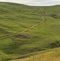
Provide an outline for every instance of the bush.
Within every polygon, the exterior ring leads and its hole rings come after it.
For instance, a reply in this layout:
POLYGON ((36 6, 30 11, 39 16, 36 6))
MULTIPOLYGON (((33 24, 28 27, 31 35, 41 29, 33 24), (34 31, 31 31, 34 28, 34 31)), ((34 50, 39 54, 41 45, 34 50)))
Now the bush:
POLYGON ((60 18, 60 16, 56 14, 51 14, 50 16, 54 18, 60 18))
POLYGON ((50 44, 50 48, 60 47, 60 42, 58 41, 56 41, 50 44))

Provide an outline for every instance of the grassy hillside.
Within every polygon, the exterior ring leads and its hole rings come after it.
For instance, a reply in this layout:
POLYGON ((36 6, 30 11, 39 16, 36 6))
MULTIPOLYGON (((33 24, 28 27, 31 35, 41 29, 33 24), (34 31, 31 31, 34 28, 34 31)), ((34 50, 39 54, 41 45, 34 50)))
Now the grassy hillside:
POLYGON ((33 56, 22 59, 10 60, 13 61, 60 61, 60 48, 55 48, 57 49, 54 49, 42 52, 42 53, 35 55, 33 55, 33 56))
POLYGON ((4 3, 0 2, 0 52, 1 50, 0 54, 1 53, 0 57, 1 55, 0 61, 8 61, 9 59, 18 58, 27 54, 27 55, 32 53, 44 50, 53 48, 58 47, 60 47, 60 6, 43 7, 33 7, 22 5, 10 3, 4 3))

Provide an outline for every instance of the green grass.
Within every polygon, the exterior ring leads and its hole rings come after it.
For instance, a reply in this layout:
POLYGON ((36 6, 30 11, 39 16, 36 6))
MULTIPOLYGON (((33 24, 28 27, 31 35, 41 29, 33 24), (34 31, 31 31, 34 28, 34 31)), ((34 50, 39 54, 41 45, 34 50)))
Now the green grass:
MULTIPOLYGON (((35 52, 41 51, 42 50, 49 49, 57 47, 59 47, 60 45, 59 46, 60 40, 60 6, 43 7, 35 7, 27 6, 19 4, 8 3, 4 3, 0 2, 0 51, 3 53, 2 56, 5 57, 5 55, 7 60, 9 59, 13 59, 14 57, 14 59, 18 57, 22 57, 20 56, 28 54, 35 52), (51 44, 56 42, 57 41, 59 42, 58 45, 54 44, 54 46, 51 46, 51 44), (35 26, 32 28, 30 27, 35 26), (38 25, 36 26, 33 25, 38 25), (24 32, 25 31, 27 32, 24 32)), ((4 58, 5 59, 0 61, 4 61, 6 59, 4 58)))
POLYGON ((11 60, 12 61, 60 61, 60 48, 56 48, 54 49, 53 49, 39 53, 40 54, 33 55, 29 57, 21 59, 11 60), (56 51, 57 51, 57 52, 56 53, 56 51))

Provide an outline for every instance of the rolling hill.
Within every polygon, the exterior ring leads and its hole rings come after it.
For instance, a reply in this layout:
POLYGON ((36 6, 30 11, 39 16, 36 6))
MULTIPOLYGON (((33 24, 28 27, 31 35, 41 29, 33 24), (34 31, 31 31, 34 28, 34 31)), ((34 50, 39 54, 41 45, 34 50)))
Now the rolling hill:
POLYGON ((55 6, 47 7, 38 7, 34 6, 36 7, 31 6, 27 6, 19 4, 8 3, 4 2, 0 2, 0 58, 1 56, 0 61, 8 61, 12 59, 21 58, 25 57, 25 55, 29 56, 34 53, 37 52, 39 52, 45 50, 54 48, 59 47, 60 47, 60 7, 59 5, 55 6))

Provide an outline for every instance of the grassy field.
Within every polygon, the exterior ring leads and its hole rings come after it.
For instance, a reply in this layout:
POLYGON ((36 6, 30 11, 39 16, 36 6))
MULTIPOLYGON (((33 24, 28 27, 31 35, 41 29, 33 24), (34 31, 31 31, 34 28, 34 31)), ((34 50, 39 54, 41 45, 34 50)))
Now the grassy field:
POLYGON ((60 47, 60 7, 59 5, 55 6, 47 7, 37 7, 27 6, 19 4, 8 3, 4 3, 0 2, 0 58, 1 56, 0 61, 9 61, 11 59, 15 59, 20 57, 21 59, 21 57, 26 55, 33 54, 35 52, 37 52, 45 50, 54 48, 59 47, 60 47))
POLYGON ((39 54, 35 55, 25 58, 21 59, 11 60, 12 61, 60 61, 60 48, 54 48, 56 49, 47 50, 49 51, 40 52, 39 54))

